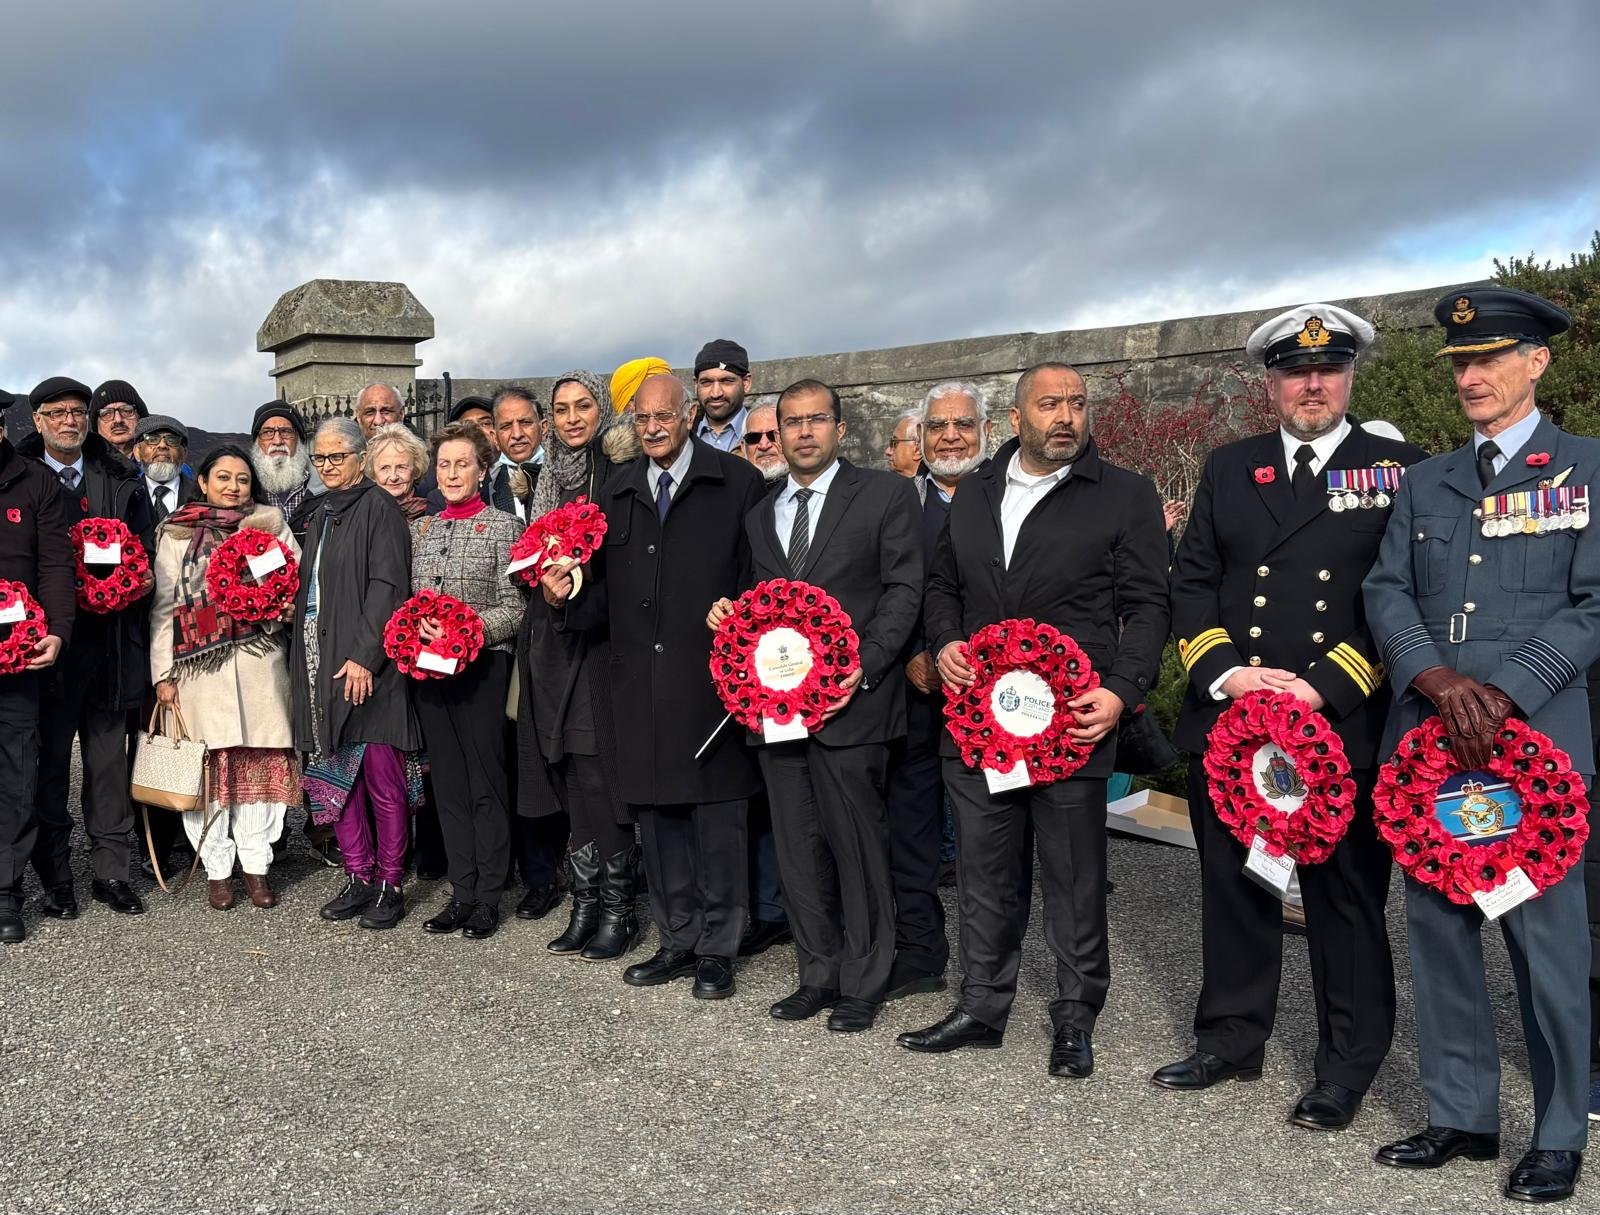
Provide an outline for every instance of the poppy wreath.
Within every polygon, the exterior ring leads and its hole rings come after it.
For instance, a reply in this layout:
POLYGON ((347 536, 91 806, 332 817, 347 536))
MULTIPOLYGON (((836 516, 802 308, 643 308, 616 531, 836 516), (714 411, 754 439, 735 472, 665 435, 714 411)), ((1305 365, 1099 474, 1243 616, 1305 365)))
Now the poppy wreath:
POLYGON ((515 576, 530 585, 537 583, 545 570, 567 559, 579 566, 590 561, 607 531, 607 521, 597 504, 580 495, 572 502, 560 505, 531 522, 510 549, 513 563, 543 555, 543 559, 515 571, 515 576))
POLYGON ((124 609, 151 591, 154 585, 148 556, 140 540, 122 520, 111 518, 87 518, 73 525, 69 533, 74 552, 76 601, 79 607, 91 613, 106 614, 124 609), (83 557, 87 543, 103 548, 116 544, 120 546, 118 564, 104 575, 91 572, 83 557))
POLYGON ((1474 846, 1451 835, 1435 817, 1435 797, 1443 781, 1464 771, 1441 719, 1433 716, 1403 735, 1395 754, 1380 769, 1373 798, 1377 831, 1389 845, 1399 866, 1416 881, 1435 888, 1453 903, 1471 905, 1475 893, 1488 893, 1503 883, 1512 869, 1520 867, 1539 892, 1558 881, 1580 858, 1588 835, 1588 801, 1582 777, 1573 771, 1570 757, 1546 736, 1519 719, 1507 718, 1496 736, 1485 771, 1506 781, 1521 801, 1521 819, 1509 834, 1493 842, 1474 846))
POLYGON ((983 627, 968 641, 966 659, 976 674, 973 683, 961 691, 946 687, 945 724, 964 762, 971 768, 1007 772, 1024 761, 1032 784, 1052 783, 1069 777, 1086 763, 1094 748, 1074 741, 1067 733, 1077 722, 1065 703, 1100 686, 1100 679, 1086 654, 1068 634, 1030 619, 1009 619, 983 627), (1013 671, 1029 671, 1043 679, 1055 698, 1055 712, 1049 725, 1039 733, 1028 737, 1015 735, 1000 724, 992 703, 999 680, 1013 671))
POLYGON ((1236 699, 1220 717, 1210 733, 1202 761, 1217 817, 1248 848, 1258 835, 1270 857, 1292 856, 1298 865, 1325 861, 1345 834, 1353 818, 1355 786, 1342 741, 1322 714, 1292 694, 1256 691, 1236 699), (1292 812, 1274 805, 1256 781, 1255 756, 1263 746, 1275 746, 1287 760, 1287 767, 1276 765, 1288 787, 1276 786, 1285 797, 1303 793, 1303 802, 1292 812))
POLYGON ((47 623, 42 607, 22 582, 0 580, 0 619, 15 611, 20 603, 23 612, 22 619, 13 624, 8 634, 0 643, 0 674, 14 674, 22 672, 31 658, 34 648, 47 634, 47 623))
POLYGON ((218 609, 239 622, 258 622, 290 619, 299 585, 298 563, 286 545, 275 537, 256 528, 241 528, 214 549, 208 562, 205 578, 207 592, 218 609), (249 561, 275 549, 283 551, 284 563, 258 582, 250 570, 249 561))
POLYGON ((799 580, 774 579, 760 583, 734 600, 733 609, 713 635, 709 665, 717 693, 730 714, 750 731, 762 732, 764 719, 786 725, 799 715, 808 731, 821 729, 824 713, 847 694, 841 685, 860 668, 859 641, 849 616, 831 595, 814 585, 799 580), (810 649, 810 666, 797 686, 782 690, 769 687, 757 677, 756 655, 763 636, 778 628, 791 629, 804 637, 810 649))
POLYGON ((415 679, 444 678, 447 674, 418 665, 418 658, 424 647, 420 631, 422 622, 430 618, 437 619, 443 630, 443 636, 427 648, 437 656, 457 659, 456 673, 477 657, 483 647, 484 633, 482 620, 474 609, 459 599, 430 589, 424 589, 403 602, 386 624, 384 632, 384 650, 401 672, 415 679))

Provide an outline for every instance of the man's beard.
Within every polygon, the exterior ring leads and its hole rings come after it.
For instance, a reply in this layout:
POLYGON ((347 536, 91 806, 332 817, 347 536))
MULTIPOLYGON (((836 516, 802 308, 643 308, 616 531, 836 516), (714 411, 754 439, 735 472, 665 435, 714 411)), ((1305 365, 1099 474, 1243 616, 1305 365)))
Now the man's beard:
POLYGON ((981 449, 969 457, 927 461, 927 467, 935 477, 946 480, 958 480, 977 468, 983 459, 983 453, 981 449))
POLYGON ((257 450, 253 461, 258 482, 264 490, 270 493, 283 493, 297 488, 308 480, 310 468, 309 454, 304 448, 300 448, 292 455, 266 455, 257 450))
POLYGON ((767 464, 757 464, 756 466, 761 473, 767 483, 774 483, 787 477, 789 470, 786 461, 779 459, 767 464))
POLYGON ((163 484, 170 482, 178 476, 181 470, 179 465, 174 462, 150 462, 146 467, 145 471, 150 480, 163 484))

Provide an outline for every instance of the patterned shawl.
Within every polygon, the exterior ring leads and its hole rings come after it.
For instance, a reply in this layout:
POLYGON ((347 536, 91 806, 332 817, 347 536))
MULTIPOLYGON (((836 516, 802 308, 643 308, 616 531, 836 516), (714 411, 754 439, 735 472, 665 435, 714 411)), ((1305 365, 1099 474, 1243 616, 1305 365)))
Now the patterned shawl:
POLYGON ((189 527, 192 533, 183 557, 174 610, 174 671, 179 675, 220 670, 229 660, 234 647, 256 654, 267 653, 283 644, 285 635, 280 624, 238 621, 221 611, 211 600, 205 579, 211 553, 237 531, 242 521, 255 510, 254 503, 247 509, 217 507, 198 499, 176 510, 163 523, 162 528, 189 527))

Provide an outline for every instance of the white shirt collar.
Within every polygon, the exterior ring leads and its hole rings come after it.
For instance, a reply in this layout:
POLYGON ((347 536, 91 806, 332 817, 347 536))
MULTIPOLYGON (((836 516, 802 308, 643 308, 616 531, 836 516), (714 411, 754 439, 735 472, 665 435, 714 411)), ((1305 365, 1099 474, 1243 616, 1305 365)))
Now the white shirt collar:
POLYGON ((1012 455, 1007 467, 1007 483, 1022 489, 1032 489, 1057 482, 1065 478, 1070 472, 1072 467, 1070 463, 1052 472, 1044 474, 1031 474, 1022 469, 1019 450, 1012 455))
POLYGON ((78 458, 70 465, 64 464, 55 459, 46 449, 43 455, 47 464, 52 470, 58 474, 64 469, 70 467, 77 471, 81 478, 84 467, 83 456, 81 450, 78 458))
MULTIPOLYGON (((1540 411, 1533 409, 1528 416, 1509 427, 1493 438, 1503 458, 1508 462, 1529 442, 1541 419, 1540 411)), ((1473 435, 1474 451, 1490 440, 1475 430, 1473 435)))
POLYGON ((804 488, 809 489, 814 497, 825 498, 832 481, 835 477, 841 464, 837 457, 828 468, 813 480, 809 486, 800 486, 790 473, 781 496, 786 501, 792 501, 797 490, 804 488))
MULTIPOLYGON (((1333 431, 1308 442, 1315 454, 1312 464, 1313 473, 1320 474, 1338 448, 1353 429, 1346 416, 1333 431)), ((1298 449, 1309 441, 1296 438, 1280 427, 1280 436, 1283 446, 1286 470, 1292 476, 1297 466, 1295 456, 1298 449)))
POLYGON ((670 492, 674 493, 683 483, 688 471, 692 456, 693 439, 685 442, 683 447, 671 466, 664 471, 653 459, 647 460, 647 475, 652 494, 659 492, 660 475, 663 471, 670 473, 672 479, 670 492))

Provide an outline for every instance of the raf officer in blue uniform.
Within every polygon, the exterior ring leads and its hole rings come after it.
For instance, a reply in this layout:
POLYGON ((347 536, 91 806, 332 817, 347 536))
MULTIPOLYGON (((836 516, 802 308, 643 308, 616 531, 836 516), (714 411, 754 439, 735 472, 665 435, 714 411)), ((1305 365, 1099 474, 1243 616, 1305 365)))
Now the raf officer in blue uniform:
MULTIPOLYGON (((1600 528, 1588 527, 1589 502, 1600 493, 1600 441, 1566 434, 1536 410, 1536 385, 1551 361, 1548 339, 1570 327, 1568 314, 1541 298, 1506 288, 1463 288, 1436 305, 1463 413, 1475 429, 1469 444, 1408 470, 1376 563, 1364 586, 1368 620, 1395 692, 1385 745, 1436 712, 1468 769, 1485 763, 1500 723, 1514 715, 1550 737, 1588 779, 1594 769, 1584 671, 1600 657, 1600 528), (1544 516, 1558 517, 1559 526, 1538 526, 1544 516)), ((1407 912, 1422 1082, 1430 1104, 1427 1129, 1378 1150, 1378 1162, 1398 1168, 1435 1168, 1459 1156, 1488 1160, 1499 1155, 1499 1063, 1481 948, 1482 913, 1408 880, 1407 912)), ((1542 1203, 1564 1199, 1574 1191, 1586 1141, 1589 1011, 1582 959, 1589 955, 1582 867, 1574 866, 1559 882, 1499 917, 1513 965, 1534 1087, 1535 1118, 1531 1149, 1510 1172, 1506 1196, 1542 1203)))

